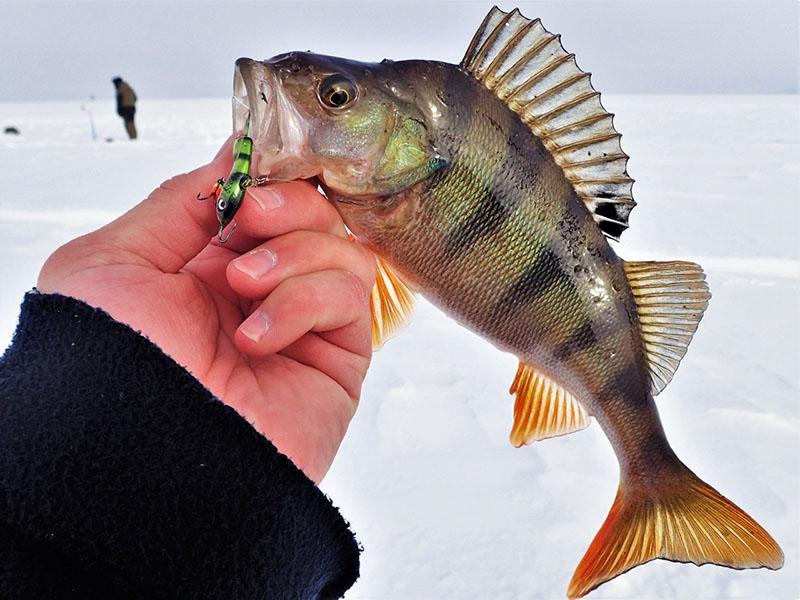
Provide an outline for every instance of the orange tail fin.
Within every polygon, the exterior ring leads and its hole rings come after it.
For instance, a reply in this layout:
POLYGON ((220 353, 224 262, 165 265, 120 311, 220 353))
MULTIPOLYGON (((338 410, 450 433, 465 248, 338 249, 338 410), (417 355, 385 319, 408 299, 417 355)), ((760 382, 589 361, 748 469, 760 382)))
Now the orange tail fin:
POLYGON ((783 564, 783 553, 772 537, 743 511, 687 469, 678 481, 668 480, 660 489, 651 487, 640 489, 622 483, 609 514, 574 573, 568 589, 568 598, 580 598, 605 582, 639 565, 657 558, 698 564, 712 563, 739 569, 765 567, 778 570, 783 564))

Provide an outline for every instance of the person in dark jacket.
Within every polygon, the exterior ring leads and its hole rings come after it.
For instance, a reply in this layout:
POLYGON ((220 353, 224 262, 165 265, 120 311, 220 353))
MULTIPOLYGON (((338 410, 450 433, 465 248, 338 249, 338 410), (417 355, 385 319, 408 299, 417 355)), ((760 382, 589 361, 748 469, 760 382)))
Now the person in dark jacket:
POLYGON ((56 250, 42 267, 36 290, 26 295, 14 339, 0 361, 0 596, 4 598, 267 598, 337 598, 353 584, 359 574, 359 547, 344 518, 316 486, 329 467, 356 408, 371 353, 369 295, 374 277, 373 258, 349 240, 336 212, 310 183, 294 182, 249 190, 239 214, 236 235, 223 247, 213 241, 217 225, 213 205, 194 198, 231 167, 229 143, 211 164, 167 181, 139 205, 115 221, 56 250))
POLYGON ((117 114, 124 120, 126 130, 130 139, 137 139, 137 133, 134 121, 137 97, 134 91, 129 84, 119 77, 115 77, 112 81, 116 89, 117 114))

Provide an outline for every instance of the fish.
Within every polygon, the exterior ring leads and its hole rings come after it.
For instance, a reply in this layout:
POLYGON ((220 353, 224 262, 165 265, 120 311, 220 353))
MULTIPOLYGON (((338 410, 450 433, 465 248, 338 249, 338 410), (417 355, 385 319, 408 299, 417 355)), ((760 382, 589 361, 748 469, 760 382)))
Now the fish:
POLYGON ((305 52, 288 52, 263 61, 243 58, 236 61, 233 102, 233 133, 241 132, 249 114, 253 172, 273 180, 314 179, 337 209, 355 241, 375 254, 379 272, 372 292, 373 342, 377 348, 408 321, 419 292, 449 315, 521 362, 510 390, 515 397, 511 441, 516 447, 585 429, 594 417, 605 433, 620 463, 619 489, 609 513, 577 567, 567 589, 568 598, 578 598, 631 569, 655 559, 735 568, 781 568, 784 558, 779 544, 755 520, 699 477, 680 460, 667 440, 654 399, 671 382, 711 298, 702 267, 687 261, 625 261, 618 256, 610 242, 619 242, 635 204, 621 137, 586 72, 541 21, 494 7, 482 22, 459 65, 429 60, 363 62, 305 52))

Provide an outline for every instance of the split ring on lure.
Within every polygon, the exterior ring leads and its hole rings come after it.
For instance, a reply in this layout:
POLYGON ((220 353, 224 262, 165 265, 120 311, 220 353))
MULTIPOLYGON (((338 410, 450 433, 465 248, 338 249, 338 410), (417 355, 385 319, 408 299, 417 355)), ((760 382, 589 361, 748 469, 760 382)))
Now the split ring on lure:
POLYGON ((243 136, 236 139, 233 145, 233 166, 227 180, 220 178, 214 185, 208 195, 202 197, 198 192, 197 199, 202 201, 210 199, 214 199, 217 217, 220 224, 218 235, 218 241, 224 245, 231 237, 236 227, 235 223, 227 235, 223 238, 223 230, 233 219, 243 200, 246 188, 252 185, 261 185, 266 182, 266 178, 252 178, 249 173, 251 162, 253 146, 253 140, 247 136, 249 128, 249 117, 244 128, 243 136))

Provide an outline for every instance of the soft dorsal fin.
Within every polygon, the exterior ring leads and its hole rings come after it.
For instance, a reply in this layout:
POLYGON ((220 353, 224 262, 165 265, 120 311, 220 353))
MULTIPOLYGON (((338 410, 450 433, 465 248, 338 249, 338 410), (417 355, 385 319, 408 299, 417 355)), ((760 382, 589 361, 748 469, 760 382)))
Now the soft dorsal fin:
POLYGON ((536 441, 567 434, 588 427, 590 420, 589 412, 566 390, 529 366, 521 362, 510 390, 510 394, 516 394, 514 413, 514 422, 510 436, 511 443, 517 447, 536 441))
POLYGON ((372 290, 370 299, 372 320, 372 344, 375 351, 387 340, 408 322, 413 311, 415 300, 414 292, 410 288, 381 257, 376 255, 377 270, 375 283, 372 290))
POLYGON ((587 73, 577 66, 574 55, 566 52, 560 42, 560 36, 548 32, 538 19, 530 20, 522 16, 517 8, 507 14, 495 6, 489 13, 474 36, 461 65, 511 108, 544 144, 584 202, 605 235, 616 240, 628 226, 628 216, 635 204, 632 195, 633 180, 626 171, 628 157, 620 148, 620 135, 613 126, 613 115, 604 109, 587 73))
POLYGON ((671 380, 691 341, 711 297, 702 268, 694 263, 679 261, 666 262, 624 262, 624 268, 636 302, 651 376, 651 392, 656 396, 671 380))

